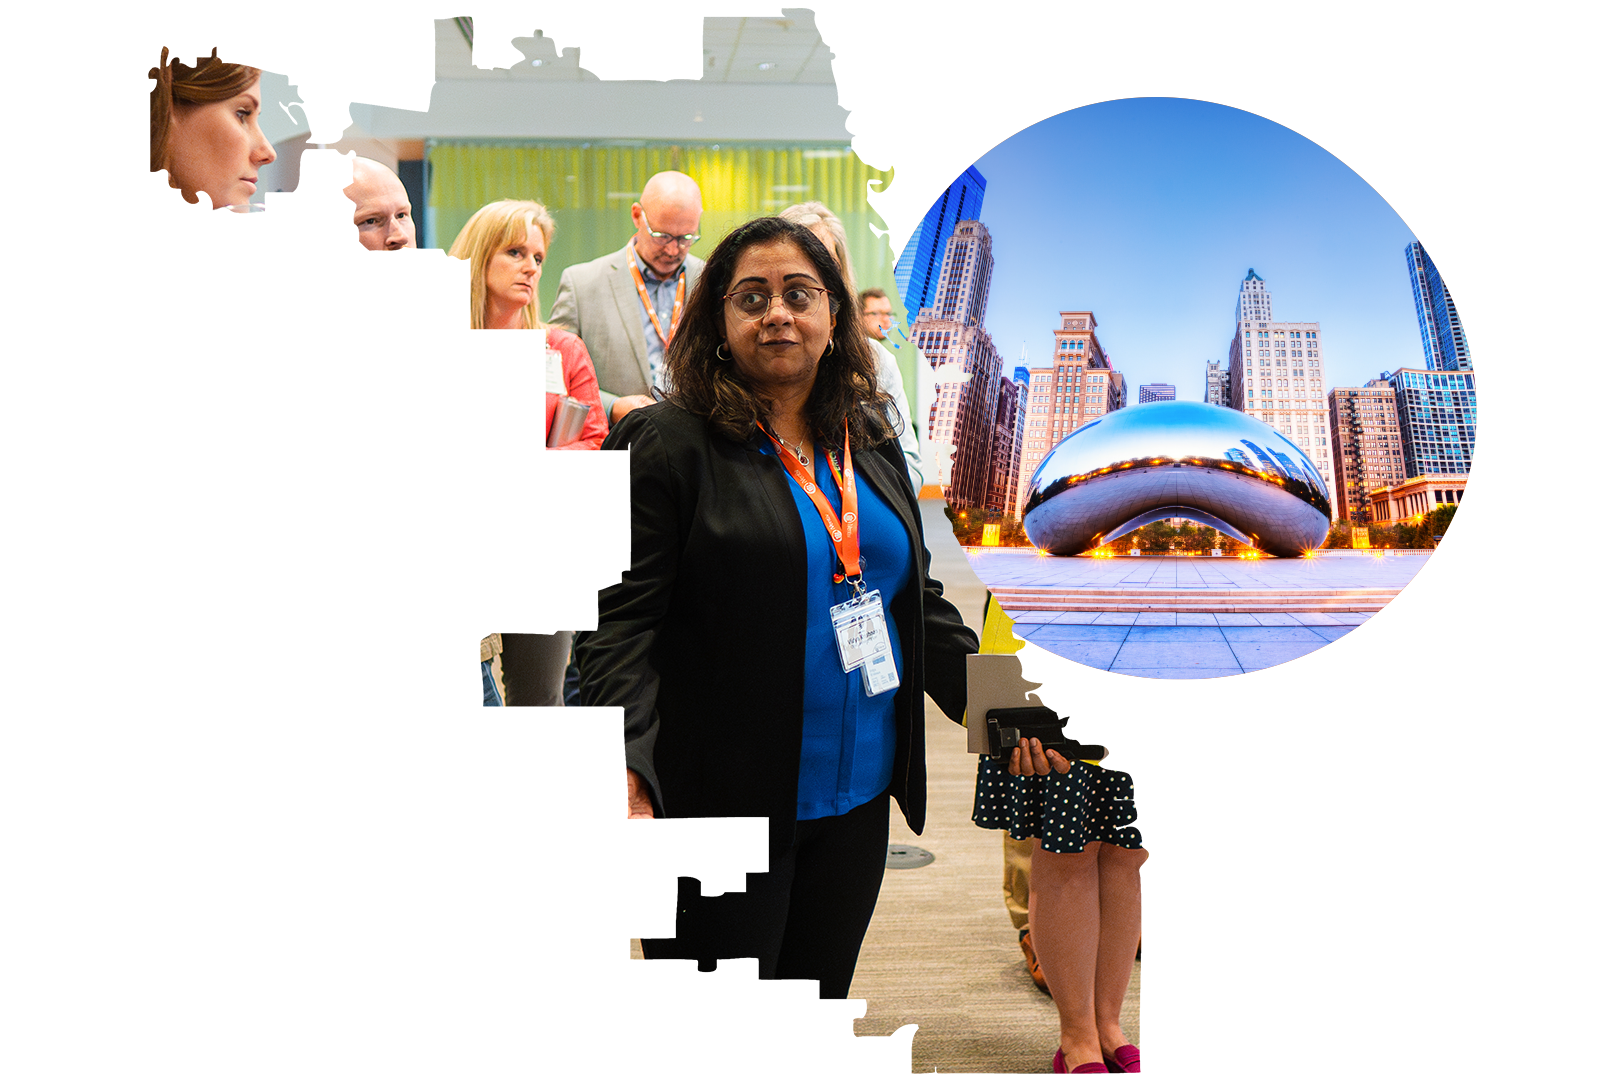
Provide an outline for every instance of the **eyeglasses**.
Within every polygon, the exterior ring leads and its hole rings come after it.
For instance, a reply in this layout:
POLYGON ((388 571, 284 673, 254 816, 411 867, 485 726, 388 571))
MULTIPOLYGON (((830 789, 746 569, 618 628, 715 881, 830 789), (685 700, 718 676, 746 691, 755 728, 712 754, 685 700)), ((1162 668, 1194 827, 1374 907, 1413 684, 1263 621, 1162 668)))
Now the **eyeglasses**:
POLYGON ((652 230, 650 223, 643 212, 641 223, 646 229, 648 235, 655 245, 662 247, 666 247, 672 243, 683 249, 689 248, 702 237, 700 233, 682 234, 671 234, 652 230))
POLYGON ((756 289, 742 290, 724 295, 722 300, 729 302, 734 312, 746 322, 762 318, 768 311, 773 300, 780 298, 786 311, 794 317, 806 317, 817 313, 820 309, 822 296, 829 291, 825 288, 810 286, 793 286, 778 294, 772 294, 756 289))

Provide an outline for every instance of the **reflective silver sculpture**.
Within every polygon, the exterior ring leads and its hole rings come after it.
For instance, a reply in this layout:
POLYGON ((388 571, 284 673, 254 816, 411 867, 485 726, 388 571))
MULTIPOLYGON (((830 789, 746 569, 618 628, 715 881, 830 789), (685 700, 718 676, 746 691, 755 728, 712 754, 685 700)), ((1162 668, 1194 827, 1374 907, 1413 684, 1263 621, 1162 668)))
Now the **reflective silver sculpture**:
POLYGON ((1177 516, 1200 522, 1270 555, 1298 556, 1321 545, 1329 530, 1332 507, 1328 486, 1302 450, 1270 426, 1237 410, 1197 402, 1171 401, 1126 407, 1083 426, 1054 447, 1033 473, 1025 498, 1024 528, 1032 543, 1049 553, 1067 555, 1093 549, 1153 521, 1177 516))

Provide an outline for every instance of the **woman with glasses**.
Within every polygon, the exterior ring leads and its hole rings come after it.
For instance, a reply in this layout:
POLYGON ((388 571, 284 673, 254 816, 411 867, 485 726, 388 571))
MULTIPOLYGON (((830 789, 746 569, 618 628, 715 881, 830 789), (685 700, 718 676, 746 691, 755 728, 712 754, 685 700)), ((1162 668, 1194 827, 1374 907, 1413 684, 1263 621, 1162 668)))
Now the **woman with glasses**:
MULTIPOLYGON (((922 470, 919 445, 912 424, 910 405, 905 392, 902 374, 894 355, 876 341, 867 336, 867 346, 873 357, 880 387, 894 401, 895 411, 890 418, 896 429, 898 442, 907 461, 908 474, 914 491, 920 491, 924 478, 922 470)), ((845 286, 853 299, 858 293, 852 270, 846 232, 839 218, 818 200, 787 207, 779 216, 809 229, 828 249, 839 266, 845 286)), ((852 305, 850 313, 852 318, 859 314, 852 305)))
POLYGON ((260 69, 220 61, 216 52, 191 67, 171 58, 165 46, 158 66, 148 71, 155 83, 150 98, 150 172, 167 171, 170 187, 179 188, 186 202, 198 203, 200 194, 207 194, 213 208, 245 207, 257 189, 260 168, 276 160, 276 153, 258 126, 261 108, 260 69))
POLYGON ((817 979, 823 998, 845 998, 884 872, 891 795, 914 830, 922 829, 925 802, 923 690, 958 720, 965 706, 965 659, 977 642, 929 574, 919 513, 849 290, 829 252, 805 228, 775 217, 744 224, 720 242, 695 285, 666 356, 670 399, 625 416, 604 446, 630 450, 632 560, 622 582, 601 592, 598 630, 581 635, 577 650, 584 704, 624 707, 629 817, 763 816, 769 819, 770 870, 750 876, 746 893, 703 898, 690 878, 681 880, 675 938, 642 942, 648 958, 696 958, 705 969, 724 958, 758 957, 761 978, 817 979))

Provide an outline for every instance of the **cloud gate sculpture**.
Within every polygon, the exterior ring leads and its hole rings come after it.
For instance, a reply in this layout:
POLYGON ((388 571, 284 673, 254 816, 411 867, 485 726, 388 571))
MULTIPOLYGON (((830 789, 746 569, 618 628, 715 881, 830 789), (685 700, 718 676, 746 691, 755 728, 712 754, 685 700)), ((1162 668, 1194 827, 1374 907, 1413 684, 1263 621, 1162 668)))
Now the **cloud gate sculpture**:
POLYGON ((1158 519, 1177 517, 1195 520, 1273 556, 1297 556, 1320 545, 1329 531, 1332 504, 1328 486, 1302 450, 1268 425, 1237 410, 1202 403, 1169 401, 1126 407, 1083 426, 1058 444, 1036 468, 1025 496, 1024 528, 1032 543, 1051 554, 1072 555, 1097 547, 1158 519))

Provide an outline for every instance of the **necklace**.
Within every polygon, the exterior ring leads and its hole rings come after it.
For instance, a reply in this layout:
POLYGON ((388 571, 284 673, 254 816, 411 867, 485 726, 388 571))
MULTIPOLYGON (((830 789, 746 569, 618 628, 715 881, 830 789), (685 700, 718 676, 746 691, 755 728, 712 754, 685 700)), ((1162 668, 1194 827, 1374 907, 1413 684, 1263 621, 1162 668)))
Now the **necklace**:
POLYGON ((791 445, 800 464, 808 468, 811 462, 811 458, 804 450, 801 443, 788 440, 775 430, 773 425, 772 431, 780 442, 791 445))

